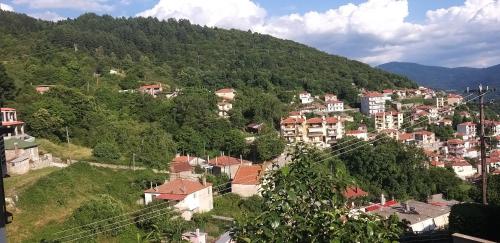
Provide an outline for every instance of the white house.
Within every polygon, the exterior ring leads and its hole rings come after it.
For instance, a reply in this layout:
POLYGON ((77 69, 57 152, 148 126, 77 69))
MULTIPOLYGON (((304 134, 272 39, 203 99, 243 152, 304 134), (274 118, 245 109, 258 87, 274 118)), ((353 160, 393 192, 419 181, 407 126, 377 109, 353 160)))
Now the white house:
POLYGON ((153 187, 145 191, 144 192, 144 201, 146 205, 155 200, 160 200, 169 201, 176 209, 180 211, 183 218, 189 221, 194 213, 198 213, 207 212, 213 209, 213 205, 212 184, 210 183, 181 179, 176 179, 171 181, 167 182, 162 185, 153 187))
POLYGON ((373 115, 377 113, 384 112, 385 112, 385 101, 384 97, 381 93, 377 92, 366 92, 363 96, 361 100, 361 112, 366 115, 373 115))
POLYGON ((328 112, 343 112, 344 110, 344 103, 341 101, 335 100, 331 100, 327 102, 326 101, 327 111, 328 112))
POLYGON ((473 168, 473 166, 463 159, 455 158, 457 159, 453 159, 452 162, 451 166, 454 171, 456 175, 462 179, 465 179, 472 176, 477 173, 477 169, 475 168, 473 168))
POLYGON ((222 101, 217 103, 218 111, 219 118, 220 117, 225 118, 229 118, 229 111, 232 110, 233 107, 231 103, 230 103, 225 100, 222 101))
POLYGON ((358 139, 365 140, 363 141, 368 141, 368 135, 367 131, 357 130, 350 130, 345 132, 346 137, 354 137, 358 139))
POLYGON ((7 137, 16 136, 16 137, 23 136, 24 134, 24 122, 17 119, 17 114, 16 109, 12 108, 2 107, 0 110, 2 118, 1 121, 1 125, 8 128, 12 128, 14 129, 14 133, 9 133, 3 136, 7 137))
POLYGON ((314 100, 314 99, 311 95, 311 94, 305 91, 300 93, 299 94, 299 99, 300 99, 302 104, 308 104, 313 102, 314 100))
POLYGON ((466 122, 457 125, 457 131, 462 134, 469 137, 475 137, 476 135, 476 124, 471 122, 466 122))
POLYGON ((324 100, 326 103, 332 101, 336 101, 338 100, 336 95, 332 94, 325 94, 324 96, 324 100))
POLYGON ((232 182, 231 189, 232 193, 236 194, 242 197, 250 197, 254 195, 259 195, 260 187, 261 184, 260 179, 264 171, 262 165, 248 165, 246 166, 240 166, 232 182))

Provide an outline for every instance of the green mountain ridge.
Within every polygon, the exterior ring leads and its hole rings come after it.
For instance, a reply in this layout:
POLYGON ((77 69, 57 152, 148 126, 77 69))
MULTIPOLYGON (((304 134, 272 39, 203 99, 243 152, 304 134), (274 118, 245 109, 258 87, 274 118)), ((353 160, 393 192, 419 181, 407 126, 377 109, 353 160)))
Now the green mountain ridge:
MULTIPOLYGON (((375 69, 366 64, 339 56, 331 55, 295 42, 256 33, 205 27, 190 24, 188 20, 172 20, 162 21, 152 18, 115 18, 105 15, 85 14, 77 18, 54 23, 35 19, 22 14, 0 11, 0 30, 3 34, 0 38, 0 60, 9 60, 6 64, 9 71, 18 84, 63 84, 71 87, 84 88, 92 77, 93 72, 103 73, 112 68, 122 69, 134 79, 149 82, 159 81, 176 86, 201 86, 212 89, 228 86, 236 88, 246 86, 261 88, 266 91, 285 90, 307 90, 314 93, 333 92, 353 103, 356 98, 352 84, 372 90, 397 87, 412 87, 416 85, 406 78, 375 69), (22 68, 26 71, 18 73, 22 68)), ((120 85, 124 88, 138 86, 137 82, 120 85)))
POLYGON ((418 83, 420 85, 437 89, 463 91, 468 87, 475 89, 479 84, 488 85, 496 87, 500 86, 500 64, 494 66, 483 68, 458 67, 454 68, 421 65, 416 63, 396 62, 391 62, 377 66, 381 69, 396 74, 403 75, 418 83))

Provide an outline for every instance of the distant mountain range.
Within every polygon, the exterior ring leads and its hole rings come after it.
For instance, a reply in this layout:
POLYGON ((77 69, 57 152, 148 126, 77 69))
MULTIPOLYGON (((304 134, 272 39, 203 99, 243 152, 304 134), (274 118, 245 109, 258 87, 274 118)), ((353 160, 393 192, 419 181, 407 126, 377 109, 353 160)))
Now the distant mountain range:
POLYGON ((476 88, 480 83, 493 87, 500 88, 500 64, 485 68, 474 68, 464 67, 450 68, 435 66, 427 66, 414 63, 398 62, 391 62, 377 66, 380 69, 397 74, 403 75, 418 83, 419 85, 442 90, 449 90, 464 91, 467 87, 476 88))

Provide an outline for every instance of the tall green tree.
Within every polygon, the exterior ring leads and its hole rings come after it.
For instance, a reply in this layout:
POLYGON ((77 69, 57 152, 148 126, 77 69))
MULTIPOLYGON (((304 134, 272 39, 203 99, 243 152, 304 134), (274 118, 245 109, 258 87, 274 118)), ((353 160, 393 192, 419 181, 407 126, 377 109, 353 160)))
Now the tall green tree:
POLYGON ((16 88, 15 84, 13 80, 7 73, 5 68, 3 64, 0 63, 0 102, 7 100, 11 100, 15 98, 16 94, 16 88))

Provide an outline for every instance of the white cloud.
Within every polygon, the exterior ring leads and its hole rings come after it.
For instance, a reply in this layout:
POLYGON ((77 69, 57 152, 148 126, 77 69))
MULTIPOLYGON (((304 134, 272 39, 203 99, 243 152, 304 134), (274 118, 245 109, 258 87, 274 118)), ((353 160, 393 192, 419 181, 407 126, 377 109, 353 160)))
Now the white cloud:
POLYGON ((12 3, 17 4, 21 4, 26 5, 31 8, 38 9, 71 9, 83 11, 89 11, 104 12, 113 10, 114 6, 108 3, 108 0, 13 0, 12 3))
POLYGON ((474 66, 484 66, 500 63, 500 0, 466 0, 463 5, 428 11, 424 23, 417 24, 406 21, 409 14, 408 0, 368 0, 358 5, 348 4, 322 12, 312 11, 302 14, 291 14, 283 16, 266 16, 266 11, 250 0, 161 0, 153 8, 138 14, 140 16, 154 16, 161 19, 174 18, 186 18, 196 24, 229 28, 249 29, 282 38, 290 39, 310 45, 333 54, 339 54, 373 64, 378 64, 390 61, 410 61, 436 65, 455 66, 469 65, 474 66))
POLYGON ((44 11, 46 12, 34 13, 27 14, 35 18, 56 22, 61 20, 65 20, 66 18, 57 14, 57 13, 49 11, 44 11))
POLYGON ((0 3, 0 10, 9 11, 13 12, 14 10, 15 9, 11 6, 3 3, 0 3))
POLYGON ((266 15, 266 11, 262 8, 250 0, 213 0, 209 1, 205 0, 161 0, 152 8, 136 15, 145 17, 152 16, 162 19, 174 18, 179 19, 189 19, 192 23, 210 26, 217 26, 227 28, 237 28, 246 30, 251 28, 255 25, 261 23, 266 15))

